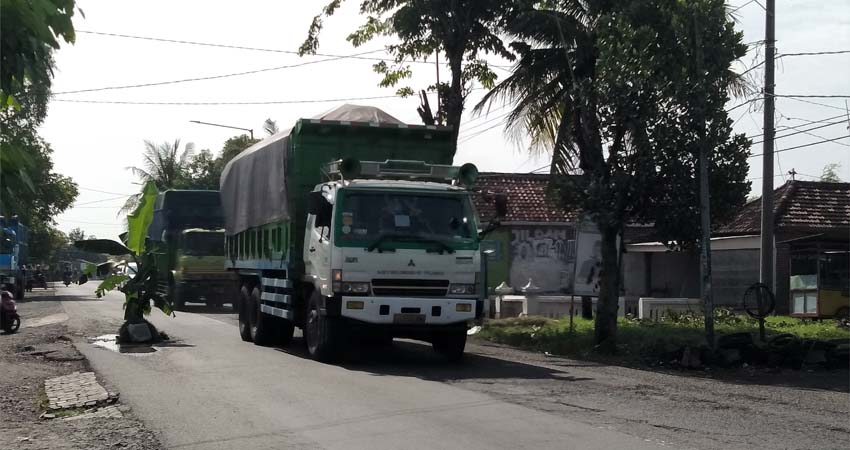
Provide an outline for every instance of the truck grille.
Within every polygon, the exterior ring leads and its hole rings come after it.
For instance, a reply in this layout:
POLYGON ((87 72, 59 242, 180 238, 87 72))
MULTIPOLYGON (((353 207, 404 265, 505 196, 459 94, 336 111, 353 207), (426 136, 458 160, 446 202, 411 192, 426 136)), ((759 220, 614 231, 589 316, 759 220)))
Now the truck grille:
POLYGON ((421 297, 442 297, 446 296, 449 285, 449 280, 432 280, 410 279, 372 279, 372 291, 374 296, 398 296, 421 297))

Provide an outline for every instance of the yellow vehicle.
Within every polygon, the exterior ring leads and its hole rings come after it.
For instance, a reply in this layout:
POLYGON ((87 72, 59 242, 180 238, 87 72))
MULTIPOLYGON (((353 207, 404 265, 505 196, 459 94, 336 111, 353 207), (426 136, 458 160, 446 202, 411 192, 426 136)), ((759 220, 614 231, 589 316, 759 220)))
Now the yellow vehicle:
POLYGON ((850 316, 850 250, 839 245, 827 245, 821 244, 815 247, 799 248, 791 252, 790 283, 791 315, 798 317, 825 318, 837 318, 850 316))

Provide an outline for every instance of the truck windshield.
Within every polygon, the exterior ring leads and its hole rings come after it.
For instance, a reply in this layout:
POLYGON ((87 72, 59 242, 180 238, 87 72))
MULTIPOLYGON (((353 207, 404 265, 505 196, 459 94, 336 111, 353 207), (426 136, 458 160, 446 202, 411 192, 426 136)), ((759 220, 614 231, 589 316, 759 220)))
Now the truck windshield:
POLYGON ((195 233, 187 233, 184 238, 185 247, 184 254, 191 256, 224 256, 224 237, 223 233, 200 232, 195 233))
POLYGON ((403 242, 427 246, 449 246, 453 248, 474 243, 477 233, 473 211, 465 194, 445 194, 439 195, 415 193, 352 191, 346 192, 339 200, 337 221, 337 242, 347 246, 363 244, 367 246, 379 239, 388 245, 394 242, 403 242))

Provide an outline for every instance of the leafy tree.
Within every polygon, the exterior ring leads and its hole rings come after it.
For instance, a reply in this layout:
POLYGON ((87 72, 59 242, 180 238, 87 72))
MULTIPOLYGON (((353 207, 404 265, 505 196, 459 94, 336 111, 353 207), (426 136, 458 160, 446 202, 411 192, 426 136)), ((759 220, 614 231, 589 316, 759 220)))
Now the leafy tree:
MULTIPOLYGON (((144 183, 152 182, 161 191, 181 188, 186 185, 186 172, 194 151, 194 144, 187 143, 181 153, 180 146, 180 139, 171 142, 164 142, 159 144, 146 140, 143 155, 143 167, 132 166, 127 168, 144 183)), ((141 193, 129 197, 119 213, 126 213, 136 208, 141 197, 141 193)))
POLYGON ((74 43, 75 35, 72 19, 75 7, 75 0, 3 0, 0 4, 0 108, 18 105, 17 96, 29 83, 49 87, 51 83, 53 62, 51 57, 52 51, 59 48, 59 38, 68 43, 74 43))
MULTIPOLYGON (((499 33, 505 17, 512 13, 514 1, 498 0, 361 0, 360 10, 366 17, 365 23, 349 35, 347 40, 358 47, 378 37, 394 35, 400 42, 385 47, 395 62, 393 67, 382 61, 373 66, 374 71, 382 76, 380 87, 394 87, 413 74, 406 61, 425 59, 437 52, 443 53, 450 72, 450 82, 430 86, 428 90, 439 91, 441 100, 436 114, 431 113, 429 104, 425 100, 420 107, 420 114, 427 124, 445 124, 453 127, 456 142, 466 97, 474 80, 486 88, 492 88, 497 77, 486 61, 479 57, 480 53, 492 53, 513 61, 514 56, 505 46, 499 33)), ((318 36, 323 26, 323 18, 333 15, 343 0, 331 0, 312 21, 306 40, 299 49, 301 54, 314 54, 318 48, 318 36)), ((407 86, 398 90, 400 95, 413 95, 413 90, 407 86)))
POLYGON ((841 167, 841 163, 831 163, 824 166, 821 177, 820 176, 820 181, 825 182, 831 182, 838 183, 842 181, 838 173, 841 167))
MULTIPOLYGON (((87 239, 85 231, 78 227, 71 230, 67 235, 67 240, 73 243, 73 242, 87 239)), ((90 239, 94 239, 93 235, 90 239)))
POLYGON ((61 231, 53 227, 50 223, 40 222, 33 222, 30 228, 28 237, 29 257, 29 263, 46 263, 54 261, 55 257, 67 244, 67 236, 61 231))
POLYGON ((220 155, 218 159, 218 163, 221 171, 228 162, 244 150, 261 140, 257 139, 253 139, 245 135, 232 137, 225 141, 220 155))
POLYGON ((540 2, 509 20, 506 33, 520 41, 512 45, 520 57, 513 73, 486 96, 477 109, 502 99, 516 103, 507 120, 509 130, 523 130, 542 143, 551 138, 553 184, 564 207, 582 210, 598 227, 602 237, 602 267, 594 337, 603 350, 615 349, 617 304, 620 287, 620 253, 618 242, 627 223, 653 223, 660 239, 686 247, 699 240, 698 159, 700 145, 708 148, 712 221, 722 223, 742 204, 749 189, 746 158, 750 143, 743 135, 732 136, 731 122, 724 108, 736 78, 729 66, 746 52, 741 33, 736 31, 722 0, 628 0, 601 2, 561 0, 540 2))

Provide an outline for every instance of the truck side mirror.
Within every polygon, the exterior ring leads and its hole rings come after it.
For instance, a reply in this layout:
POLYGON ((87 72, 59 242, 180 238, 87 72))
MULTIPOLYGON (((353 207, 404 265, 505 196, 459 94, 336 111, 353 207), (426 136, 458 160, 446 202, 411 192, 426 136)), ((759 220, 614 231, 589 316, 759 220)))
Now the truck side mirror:
POLYGON ((322 192, 318 191, 308 193, 307 206, 307 210, 308 214, 315 215, 321 214, 322 210, 325 206, 327 204, 327 200, 324 196, 322 192))
POLYGON ((495 194, 494 202, 495 210, 497 218, 504 218, 507 214, 507 210, 508 206, 507 197, 505 194, 495 194))

